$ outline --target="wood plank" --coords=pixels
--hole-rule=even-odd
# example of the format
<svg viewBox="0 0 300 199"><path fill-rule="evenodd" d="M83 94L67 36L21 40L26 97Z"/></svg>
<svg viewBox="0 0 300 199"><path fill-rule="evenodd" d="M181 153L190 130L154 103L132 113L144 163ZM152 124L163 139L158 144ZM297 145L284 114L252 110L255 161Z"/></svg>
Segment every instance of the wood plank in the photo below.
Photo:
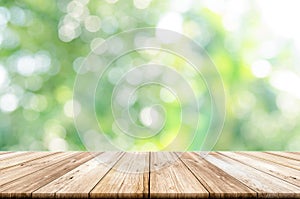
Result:
<svg viewBox="0 0 300 199"><path fill-rule="evenodd" d="M175 153L169 152L152 152L150 158L150 198L178 198L180 197L185 198L208 198L209 194L205 188L177 156Z"/></svg>
<svg viewBox="0 0 300 199"><path fill-rule="evenodd" d="M31 197L32 193L33 192L43 186L54 180L80 165L93 158L94 156L88 153L77 152L72 156L61 161L57 163L35 172L31 174L18 179L18 180L10 182L6 184L0 188L0 197L10 198L21 197Z"/></svg>
<svg viewBox="0 0 300 199"><path fill-rule="evenodd" d="M13 166L4 170L0 170L0 188L5 184L9 182L30 174L35 172L39 170L61 161L65 159L74 155L76 154L74 153L57 153L49 152L49 155L41 158L39 159Z"/></svg>
<svg viewBox="0 0 300 199"><path fill-rule="evenodd" d="M275 151L277 152L272 151L268 151L265 153L269 153L275 155L276 155L287 158L292 159L299 161L300 161L300 154L298 154L294 152L281 152Z"/></svg>
<svg viewBox="0 0 300 199"><path fill-rule="evenodd" d="M17 156L9 159L10 160L5 159L1 162L0 163L0 170L3 170L8 168L19 164L24 163L47 156L50 154L46 152L30 152L28 153L22 154L21 156Z"/></svg>
<svg viewBox="0 0 300 199"><path fill-rule="evenodd" d="M212 152L212 153L205 158L205 159L226 172L237 179L242 182L250 188L254 190L258 193L258 197L273 198L300 198L300 188L296 186L282 180L260 171L251 167L241 163L226 156Z"/></svg>
<svg viewBox="0 0 300 199"><path fill-rule="evenodd" d="M7 154L8 153L12 153L12 151L0 151L0 155Z"/></svg>
<svg viewBox="0 0 300 199"><path fill-rule="evenodd" d="M299 161L275 155L263 152L247 152L246 155L253 156L266 160L282 165L299 170L300 170L300 165Z"/></svg>
<svg viewBox="0 0 300 199"><path fill-rule="evenodd" d="M53 181L37 190L33 192L32 197L37 198L48 198L52 197L63 198L88 198L90 192L95 186L112 167L120 158L124 154L120 152L105 152L85 163L74 169L62 176Z"/></svg>
<svg viewBox="0 0 300 199"><path fill-rule="evenodd" d="M298 170L287 167L277 164L255 157L250 157L246 155L245 156L245 152L222 152L221 154L236 160L251 167L269 174L275 177L279 178L297 186L300 187L300 171Z"/></svg>
<svg viewBox="0 0 300 199"><path fill-rule="evenodd" d="M298 168L300 163L298 159L300 153L292 152L275 152L212 152L204 159L196 153L187 152L183 153L166 152L148 153L137 153L105 152L97 156L101 163L94 157L100 153L91 155L87 152L9 152L0 154L0 197L66 198L97 198L101 197L108 198L139 198L143 197L150 198L174 198L185 197L191 198L195 197L200 198L247 198L251 197L270 198L300 198L300 172Z"/></svg>
<svg viewBox="0 0 300 199"><path fill-rule="evenodd" d="M213 165L207 161L202 157L196 153L185 152L187 153L178 153L179 157L185 164L193 173L209 192L210 197L217 198L247 198L251 197L253 198L257 196L257 193L246 186L242 183L225 172L219 168Z"/></svg>
<svg viewBox="0 0 300 199"><path fill-rule="evenodd" d="M149 168L149 153L126 153L117 163L107 174L95 187L90 193L90 198L115 198L119 197L130 198L139 198L148 197Z"/></svg>
<svg viewBox="0 0 300 199"><path fill-rule="evenodd" d="M0 164L7 161L8 160L16 157L25 155L31 153L29 152L21 151L23 152L15 152L4 154L3 153L0 157Z"/></svg>

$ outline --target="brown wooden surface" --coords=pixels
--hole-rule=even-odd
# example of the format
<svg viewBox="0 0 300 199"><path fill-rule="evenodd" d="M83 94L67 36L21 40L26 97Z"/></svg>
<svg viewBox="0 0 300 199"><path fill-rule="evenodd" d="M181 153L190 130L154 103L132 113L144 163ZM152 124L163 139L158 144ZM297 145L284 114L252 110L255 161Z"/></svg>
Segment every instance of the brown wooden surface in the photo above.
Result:
<svg viewBox="0 0 300 199"><path fill-rule="evenodd" d="M90 195L91 198L113 198L117 197L124 198L142 198L148 196L149 168L149 153L126 153L112 168L95 187L91 190Z"/></svg>
<svg viewBox="0 0 300 199"><path fill-rule="evenodd" d="M275 155L284 157L290 159L299 160L300 158L300 153L290 152L266 152L274 155Z"/></svg>
<svg viewBox="0 0 300 199"><path fill-rule="evenodd" d="M139 153L105 152L94 153L84 152L0 152L0 198L87 198L300 198L300 153L296 152L211 152L206 157L194 152L147 152Z"/></svg>
<svg viewBox="0 0 300 199"><path fill-rule="evenodd" d="M180 197L184 198L188 197L189 198L199 197L204 198L208 198L209 192L205 188L190 171L178 157L175 153L163 152L158 152L154 153L151 153L150 172L150 193L152 197L157 198L180 198Z"/></svg>
<svg viewBox="0 0 300 199"><path fill-rule="evenodd" d="M214 165L210 163L196 153L180 153L179 155L180 157L186 165L197 178L205 187L209 192L211 197L221 198L226 197L255 197L257 193L251 189L235 178L225 172Z"/></svg>

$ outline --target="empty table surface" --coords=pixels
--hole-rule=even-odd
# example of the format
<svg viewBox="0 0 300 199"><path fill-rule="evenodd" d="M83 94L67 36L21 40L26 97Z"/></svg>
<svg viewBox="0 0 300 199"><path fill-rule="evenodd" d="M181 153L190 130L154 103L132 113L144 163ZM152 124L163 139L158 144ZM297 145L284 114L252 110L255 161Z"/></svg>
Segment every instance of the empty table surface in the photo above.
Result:
<svg viewBox="0 0 300 199"><path fill-rule="evenodd" d="M125 152L0 152L0 198L101 198L235 198L300 198L300 152L211 152L207 153L187 152L135 152L131 153Z"/></svg>

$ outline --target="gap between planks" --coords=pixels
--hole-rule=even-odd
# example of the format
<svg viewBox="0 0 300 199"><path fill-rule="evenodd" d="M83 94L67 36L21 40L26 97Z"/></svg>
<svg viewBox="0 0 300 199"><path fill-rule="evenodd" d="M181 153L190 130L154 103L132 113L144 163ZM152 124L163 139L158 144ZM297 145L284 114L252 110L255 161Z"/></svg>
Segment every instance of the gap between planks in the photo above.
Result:
<svg viewBox="0 0 300 199"><path fill-rule="evenodd" d="M9 160L14 159L17 164L10 167L4 168L4 174L8 174L13 177L13 181L9 181L0 175L0 191L3 196L20 196L45 197L78 197L85 198L89 197L93 198L100 197L142 197L146 198L165 197L200 197L202 198L213 197L281 197L285 196L292 197L300 197L299 186L299 159L294 159L300 155L295 153L290 159L284 156L286 152L279 153L273 152L234 153L232 152L210 153L207 159L203 159L198 153L155 152L115 154L102 153L97 157L106 157L109 167L93 168L97 163L93 163L93 159L91 158L77 164L68 170L60 173L59 175L52 171L53 177L45 183L30 185L32 189L27 189L27 192L22 193L23 188L16 188L20 185L19 179L23 179L23 183L26 183L26 176L32 176L31 179L38 176L35 172L46 173L39 171L37 166L32 163L45 163L46 157L42 157L29 160L30 154L25 152L24 158L21 153L13 155L10 153L0 153L0 169L1 167L1 160ZM257 187L251 177L255 176L262 179L263 182L277 188L264 187ZM58 165L63 165L63 155L53 154L54 160L57 156ZM24 163L21 172L18 172L17 165L23 164L14 157L23 157ZM98 175L89 186L83 182L86 182L95 175ZM56 167L47 165L45 170L51 173L51 169ZM76 180L83 183L84 187L77 185ZM135 165L133 159L138 159L139 164ZM159 168L171 163L171 165L162 169ZM286 166L286 159L288 163L292 162L292 165ZM106 189L105 184L109 184L112 186ZM278 190L286 195L277 194ZM247 174L251 178L245 178L245 174ZM120 175L120 170L127 171L122 173ZM261 164L256 167L254 163ZM128 173L136 173L133 175L128 175ZM134 186L137 181L139 186ZM32 167L36 169L31 172ZM18 190L18 192L13 193L14 190ZM286 172L280 172L281 169ZM74 157L70 154L70 158ZM265 154L267 158L263 158ZM244 171L243 175L240 171ZM33 158L37 156L32 155Z"/></svg>

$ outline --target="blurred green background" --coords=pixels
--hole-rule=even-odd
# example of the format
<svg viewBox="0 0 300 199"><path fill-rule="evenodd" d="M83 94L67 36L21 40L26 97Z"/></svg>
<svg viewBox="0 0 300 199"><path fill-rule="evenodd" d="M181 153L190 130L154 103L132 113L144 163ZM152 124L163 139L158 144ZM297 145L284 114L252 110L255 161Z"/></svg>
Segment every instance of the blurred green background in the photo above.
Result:
<svg viewBox="0 0 300 199"><path fill-rule="evenodd" d="M225 1L210 0L200 1L181 1L135 0L131 1L103 0L26 0L22 1L0 0L0 150L81 150L85 149L74 127L72 105L73 84L81 63L93 48L111 35L134 28L151 27L159 27L173 30L182 33L198 42L208 53L216 65L222 77L226 93L226 119L224 128L214 150L300 150L300 26L298 25L300 1L239 1L235 0ZM172 111L172 106L168 106L165 111ZM175 117L173 122L176 127L177 121ZM203 114L205 118L210 114Z"/></svg>

